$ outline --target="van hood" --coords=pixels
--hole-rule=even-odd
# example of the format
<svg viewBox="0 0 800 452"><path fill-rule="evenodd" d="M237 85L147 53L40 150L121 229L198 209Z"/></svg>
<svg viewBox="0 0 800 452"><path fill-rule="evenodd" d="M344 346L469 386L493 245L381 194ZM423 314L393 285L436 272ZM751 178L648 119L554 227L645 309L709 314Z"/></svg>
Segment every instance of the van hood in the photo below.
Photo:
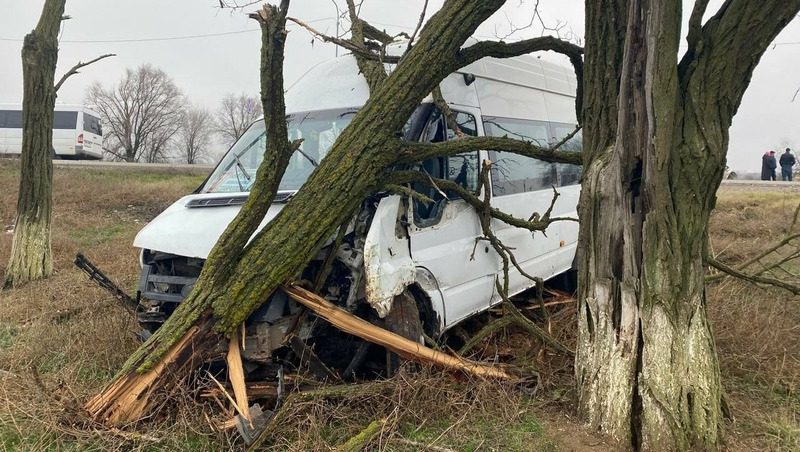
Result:
<svg viewBox="0 0 800 452"><path fill-rule="evenodd" d="M223 232L239 211L242 204L248 193L221 194L195 194L186 196L178 200L140 230L133 242L134 247L173 254L181 256L205 259ZM260 230L280 212L284 205L283 203L273 203L256 231Z"/></svg>

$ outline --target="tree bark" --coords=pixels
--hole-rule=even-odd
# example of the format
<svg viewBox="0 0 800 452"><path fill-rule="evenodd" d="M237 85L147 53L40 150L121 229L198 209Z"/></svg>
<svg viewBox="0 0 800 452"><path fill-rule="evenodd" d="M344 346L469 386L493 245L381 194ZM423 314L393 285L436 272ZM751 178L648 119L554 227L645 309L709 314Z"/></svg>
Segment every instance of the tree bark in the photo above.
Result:
<svg viewBox="0 0 800 452"><path fill-rule="evenodd" d="M720 438L720 376L712 332L707 318L704 273L708 223L724 168L730 124L756 63L772 39L800 7L800 1L759 3L730 0L702 29L699 22L707 2L699 2L690 21L689 50L679 65L677 60L681 18L680 2L653 0L620 0L587 7L584 179L580 203L579 308L579 335L575 367L580 411L590 425L640 450L716 449ZM731 31L741 27L760 30L752 34Z"/></svg>
<svg viewBox="0 0 800 452"><path fill-rule="evenodd" d="M53 270L51 249L52 197L52 130L56 90L54 86L55 72L58 55L58 35L66 0L46 0L36 28L24 38L22 53L23 77L23 134L21 158L21 172L15 226L10 257L6 270L4 287L10 287L49 276Z"/></svg>

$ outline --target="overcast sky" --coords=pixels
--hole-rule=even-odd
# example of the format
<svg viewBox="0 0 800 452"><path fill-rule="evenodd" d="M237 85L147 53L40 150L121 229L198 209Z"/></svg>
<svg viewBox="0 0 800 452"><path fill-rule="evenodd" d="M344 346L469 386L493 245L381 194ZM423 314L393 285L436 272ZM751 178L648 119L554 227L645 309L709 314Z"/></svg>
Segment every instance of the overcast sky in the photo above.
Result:
<svg viewBox="0 0 800 452"><path fill-rule="evenodd" d="M243 13L219 9L218 0L67 0L66 12L73 18L65 22L62 32L57 77L76 62L111 52L119 55L85 68L82 74L73 77L60 89L58 103L82 103L87 86L97 79L106 85L117 82L126 68L148 63L163 69L194 103L213 109L226 93L258 93L259 36L257 24ZM761 153L770 148L800 145L800 95L794 103L792 98L800 85L800 23L796 18L783 32L761 60L733 124L728 161L733 169L758 171ZM0 0L0 103L20 103L22 95L22 73L20 60L21 40L35 25L44 0ZM361 16L390 32L411 31L416 23L423 0L364 0ZM309 33L290 25L285 64L287 86L314 64L335 56L334 46L311 40ZM583 0L541 0L540 10L550 26L562 21L568 23L561 33L572 32L579 40L583 34ZM333 0L294 0L289 14L311 23L314 27L331 34L335 34L337 10ZM478 38L492 38L507 34L510 21L518 26L528 25L533 1L512 1L478 30ZM517 31L509 41L540 34L540 28ZM442 0L431 0L429 10L433 11L441 5ZM722 0L712 0L712 8Z"/></svg>

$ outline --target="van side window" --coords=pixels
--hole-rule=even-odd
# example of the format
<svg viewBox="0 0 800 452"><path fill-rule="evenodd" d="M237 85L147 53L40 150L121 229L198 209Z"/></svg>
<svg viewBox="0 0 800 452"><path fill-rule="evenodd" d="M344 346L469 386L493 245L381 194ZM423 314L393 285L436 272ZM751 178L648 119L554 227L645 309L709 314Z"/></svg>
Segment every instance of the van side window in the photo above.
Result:
<svg viewBox="0 0 800 452"><path fill-rule="evenodd" d="M493 163L491 171L493 195L500 196L545 189L557 184L557 169L555 165L535 159L506 152L490 151L489 156ZM548 145L550 135L548 123L543 121L524 120L494 117L483 117L486 136L505 137L532 142L544 147Z"/></svg>
<svg viewBox="0 0 800 452"><path fill-rule="evenodd" d="M22 112L19 110L0 110L0 127L5 128L22 128Z"/></svg>
<svg viewBox="0 0 800 452"><path fill-rule="evenodd" d="M440 157L427 160L421 163L420 168L435 178L446 179L457 183L470 191L475 191L477 188L480 168L478 152L470 152L447 157ZM414 214L416 224L420 226L434 224L441 213L443 196L436 189L425 184L413 184L414 190L424 194L436 202L427 204L414 199ZM418 139L422 142L438 142L455 139L456 133L446 123L440 111L435 108L431 110L429 118ZM467 113L454 111L454 118L459 127L464 134L477 137L477 123L474 116ZM458 194L447 192L448 199L458 199Z"/></svg>
<svg viewBox="0 0 800 452"><path fill-rule="evenodd" d="M77 116L78 112L74 111L54 111L53 129L75 129L77 124Z"/></svg>
<svg viewBox="0 0 800 452"><path fill-rule="evenodd" d="M89 132L102 136L102 130L100 120L96 117L87 113L83 113L83 130Z"/></svg>
<svg viewBox="0 0 800 452"><path fill-rule="evenodd" d="M556 165L558 177L558 182L557 186L562 186L575 185L580 183L582 172L582 166L559 163L554 165ZM551 144L555 144L559 142L575 130L575 124L557 123L550 123L552 135ZM570 152L580 152L582 149L582 134L579 130L574 136L560 147L559 150Z"/></svg>

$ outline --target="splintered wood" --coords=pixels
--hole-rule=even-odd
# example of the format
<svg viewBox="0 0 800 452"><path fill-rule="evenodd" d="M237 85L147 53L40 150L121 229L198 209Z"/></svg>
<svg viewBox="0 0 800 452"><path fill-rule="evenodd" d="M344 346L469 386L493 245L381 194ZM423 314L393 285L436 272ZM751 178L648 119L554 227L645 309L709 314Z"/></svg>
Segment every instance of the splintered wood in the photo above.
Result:
<svg viewBox="0 0 800 452"><path fill-rule="evenodd" d="M330 323L337 328L344 332L384 347L406 359L429 364L478 376L502 379L512 379L512 376L499 368L477 363L461 358L437 351L379 327L351 314L313 293L298 286L291 286L282 288L290 297Z"/></svg>
<svg viewBox="0 0 800 452"><path fill-rule="evenodd" d="M170 349L160 361L150 370L141 374L137 373L135 369L128 374L115 380L108 388L88 401L85 406L86 411L97 421L110 425L118 425L139 420L147 410L151 402L151 397L156 387L155 383L162 375L167 368L176 361L189 342L193 341L198 331L198 327L193 327L174 345Z"/></svg>
<svg viewBox="0 0 800 452"><path fill-rule="evenodd" d="M234 331L229 338L229 344L227 356L228 374L229 380L234 392L235 401L237 409L246 420L250 421L249 407L243 367L239 343L239 331Z"/></svg>

